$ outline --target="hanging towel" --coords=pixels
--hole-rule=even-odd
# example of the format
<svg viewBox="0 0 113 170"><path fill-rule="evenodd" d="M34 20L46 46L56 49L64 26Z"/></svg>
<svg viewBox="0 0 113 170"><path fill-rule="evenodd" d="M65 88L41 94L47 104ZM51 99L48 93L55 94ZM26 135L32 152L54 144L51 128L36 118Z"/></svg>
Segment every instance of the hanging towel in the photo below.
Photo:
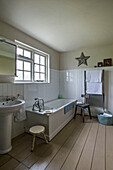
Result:
<svg viewBox="0 0 113 170"><path fill-rule="evenodd" d="M24 104L21 109L16 112L14 112L14 120L17 122L22 121L26 119L25 106Z"/></svg>
<svg viewBox="0 0 113 170"><path fill-rule="evenodd" d="M94 83L98 82L102 82L102 70L90 70L86 71L86 82L94 82Z"/></svg>
<svg viewBox="0 0 113 170"><path fill-rule="evenodd" d="M102 95L102 83L91 83L87 82L87 88L86 93L89 94L98 94Z"/></svg>

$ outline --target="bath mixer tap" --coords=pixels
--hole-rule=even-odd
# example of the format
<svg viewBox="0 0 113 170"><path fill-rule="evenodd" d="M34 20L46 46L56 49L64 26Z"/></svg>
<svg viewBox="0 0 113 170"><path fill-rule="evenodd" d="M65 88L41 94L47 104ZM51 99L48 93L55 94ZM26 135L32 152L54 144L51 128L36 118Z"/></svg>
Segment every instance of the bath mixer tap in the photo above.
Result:
<svg viewBox="0 0 113 170"><path fill-rule="evenodd" d="M42 108L44 111L44 100L41 98L35 98L36 101L33 105L32 110L34 110L34 107L37 107L39 110L40 113Z"/></svg>

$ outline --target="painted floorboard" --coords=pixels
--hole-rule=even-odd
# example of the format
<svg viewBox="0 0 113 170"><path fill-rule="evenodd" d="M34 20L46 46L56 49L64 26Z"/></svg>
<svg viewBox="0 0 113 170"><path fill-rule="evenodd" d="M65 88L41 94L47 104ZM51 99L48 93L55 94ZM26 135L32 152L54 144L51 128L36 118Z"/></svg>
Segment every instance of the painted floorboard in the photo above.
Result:
<svg viewBox="0 0 113 170"><path fill-rule="evenodd" d="M100 124L99 123L99 127L97 136L95 148L94 153L92 164L92 166L91 170L105 170L105 126Z"/></svg>
<svg viewBox="0 0 113 170"><path fill-rule="evenodd" d="M0 170L29 170L27 169L34 170L113 170L113 126L105 126L98 123L97 119L93 118L91 121L88 116L85 116L85 123L82 122L81 116L77 116L75 120L70 121L57 135L52 141L46 144L44 140L37 138L35 147L34 152L31 152L32 136L26 133L19 136L12 140L13 150L8 153L4 155L0 155Z"/></svg>
<svg viewBox="0 0 113 170"><path fill-rule="evenodd" d="M61 168L63 162L64 162L70 151L77 139L80 134L80 133L82 130L84 126L84 125L82 122L81 125L80 123L71 134L71 135L61 148L59 151L52 160L49 165L50 166L47 166L46 170L57 170Z"/></svg>
<svg viewBox="0 0 113 170"><path fill-rule="evenodd" d="M80 123L79 119L77 122L77 120L73 120L71 126L69 126L66 130L65 128L63 133L63 130L51 143L51 145L45 153L40 158L31 168L31 170L36 170L34 169L42 170L46 168L53 158L57 153L62 146L70 136L73 131Z"/></svg>
<svg viewBox="0 0 113 170"><path fill-rule="evenodd" d="M85 142L87 138L92 124L91 123L87 123L87 125L86 123L80 135L72 149L66 160L63 165L61 169L64 170L75 170L75 166L76 167L78 162L84 146Z"/></svg>
<svg viewBox="0 0 113 170"><path fill-rule="evenodd" d="M21 163L13 170L29 170L29 168L28 168L24 165Z"/></svg>
<svg viewBox="0 0 113 170"><path fill-rule="evenodd" d="M0 166L1 166L6 163L11 159L11 156L10 156L7 154L0 157Z"/></svg>
<svg viewBox="0 0 113 170"><path fill-rule="evenodd" d="M5 164L1 167L0 166L0 170L12 170L18 166L19 164L19 162L13 158L11 159Z"/></svg>
<svg viewBox="0 0 113 170"><path fill-rule="evenodd" d="M95 144L96 137L98 129L98 123L93 123L88 137L85 145L81 156L77 166L76 169L79 170L90 170L92 160L93 152Z"/></svg>
<svg viewBox="0 0 113 170"><path fill-rule="evenodd" d="M113 170L113 126L106 126L106 170Z"/></svg>

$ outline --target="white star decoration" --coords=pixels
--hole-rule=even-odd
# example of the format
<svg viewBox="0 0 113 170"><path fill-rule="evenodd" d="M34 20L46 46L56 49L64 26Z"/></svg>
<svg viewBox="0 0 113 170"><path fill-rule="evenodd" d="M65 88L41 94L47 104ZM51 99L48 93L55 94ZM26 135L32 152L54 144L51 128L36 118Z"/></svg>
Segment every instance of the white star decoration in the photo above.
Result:
<svg viewBox="0 0 113 170"><path fill-rule="evenodd" d="M80 66L82 64L89 65L87 63L87 59L91 57L89 56L85 56L83 52L82 52L80 57L79 58L75 58L77 61L78 59L78 66Z"/></svg>

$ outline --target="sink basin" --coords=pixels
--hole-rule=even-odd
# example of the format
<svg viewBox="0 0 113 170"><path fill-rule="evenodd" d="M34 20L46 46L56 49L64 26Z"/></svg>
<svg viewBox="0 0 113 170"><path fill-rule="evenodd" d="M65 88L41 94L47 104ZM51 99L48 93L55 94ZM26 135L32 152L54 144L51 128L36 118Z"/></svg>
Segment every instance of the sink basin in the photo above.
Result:
<svg viewBox="0 0 113 170"><path fill-rule="evenodd" d="M8 101L0 102L0 154L4 154L9 152L12 148L11 144L11 140L12 124L12 119L13 113L18 111L22 108L25 103L25 101L23 100L13 100L15 101L10 100Z"/></svg>
<svg viewBox="0 0 113 170"><path fill-rule="evenodd" d="M0 115L5 116L8 114L18 111L25 103L25 101L23 100L12 100L14 101L10 100L9 101L1 102L0 103Z"/></svg>

